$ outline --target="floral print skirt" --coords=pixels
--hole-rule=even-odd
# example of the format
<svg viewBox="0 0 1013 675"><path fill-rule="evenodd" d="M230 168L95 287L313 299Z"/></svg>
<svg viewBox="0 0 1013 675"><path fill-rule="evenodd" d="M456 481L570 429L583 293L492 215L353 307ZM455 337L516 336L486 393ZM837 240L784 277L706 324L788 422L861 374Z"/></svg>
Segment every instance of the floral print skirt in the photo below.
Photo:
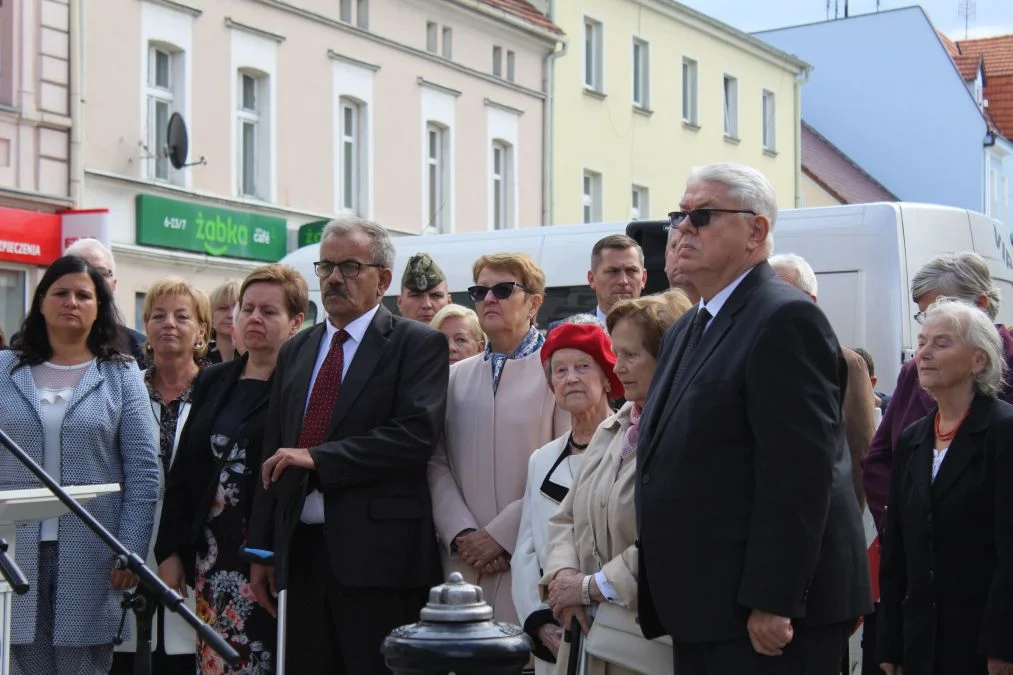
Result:
<svg viewBox="0 0 1013 675"><path fill-rule="evenodd" d="M203 641L198 640L197 652L199 672L203 675L261 675L275 672L274 661L276 650L277 621L256 602L249 580L249 564L240 558L239 551L244 542L247 525L248 506L253 496L240 494L248 483L244 476L242 458L229 458L236 460L222 469L218 490L204 530L205 552L197 555L196 573L197 615L228 641L242 658L238 666L231 666ZM233 452L244 452L234 447Z"/></svg>

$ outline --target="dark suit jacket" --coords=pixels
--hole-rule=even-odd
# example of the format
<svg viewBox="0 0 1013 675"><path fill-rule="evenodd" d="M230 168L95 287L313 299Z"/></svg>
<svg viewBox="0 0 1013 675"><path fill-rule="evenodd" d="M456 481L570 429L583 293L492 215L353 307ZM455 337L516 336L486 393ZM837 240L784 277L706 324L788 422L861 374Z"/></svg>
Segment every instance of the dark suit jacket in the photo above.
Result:
<svg viewBox="0 0 1013 675"><path fill-rule="evenodd" d="M746 637L746 619L753 608L823 626L863 616L872 606L864 536L851 476L850 458L844 435L841 409L847 368L829 321L808 296L776 279L770 266L763 261L745 277L707 329L681 382L673 387L674 374L697 310L690 310L666 333L640 426L638 450L637 511L641 567L638 582L641 624L648 637L667 633L680 642L726 641Z"/></svg>
<svg viewBox="0 0 1013 675"><path fill-rule="evenodd" d="M191 412L182 431L176 457L166 482L166 492L154 552L158 564L176 552L181 555L190 585L194 586L193 569L195 553L203 542L201 536L219 480L220 466L211 453L210 439L216 419L230 399L247 361L245 356L240 359L212 366L202 371L195 381L192 394ZM234 442L246 448L246 494L252 496L258 483L262 461L262 444L267 421L266 415L269 397L266 392L246 414Z"/></svg>
<svg viewBox="0 0 1013 675"><path fill-rule="evenodd" d="M862 464L863 483L868 505L881 535L883 530L890 483L894 449L903 431L914 422L926 416L930 410L935 410L935 400L919 385L916 365L913 359L902 366L891 400ZM998 323L996 327L1002 340L1007 367L1013 369L1013 337L1004 325ZM999 398L1013 405L1013 386L1004 383L999 393Z"/></svg>
<svg viewBox="0 0 1013 675"><path fill-rule="evenodd" d="M932 476L935 410L903 431L894 455L887 523L881 550L877 661L903 664L906 673L966 674L985 673L985 656L1013 662L1013 406L990 397L978 396L948 449L934 482Z"/></svg>
<svg viewBox="0 0 1013 675"><path fill-rule="evenodd" d="M449 372L448 342L442 334L422 323L394 316L381 304L358 349L344 379L326 443L310 449L325 502L325 531L333 574L343 586L357 588L416 588L430 585L439 579L440 567L426 470L434 446L443 432ZM298 333L281 349L275 374L264 444L265 457L282 447L297 447L311 376L326 326L322 323ZM307 489L308 471L290 468L267 492L259 488L249 539L249 546L274 551L279 583L285 586L288 568L287 553L293 532L298 525Z"/></svg>

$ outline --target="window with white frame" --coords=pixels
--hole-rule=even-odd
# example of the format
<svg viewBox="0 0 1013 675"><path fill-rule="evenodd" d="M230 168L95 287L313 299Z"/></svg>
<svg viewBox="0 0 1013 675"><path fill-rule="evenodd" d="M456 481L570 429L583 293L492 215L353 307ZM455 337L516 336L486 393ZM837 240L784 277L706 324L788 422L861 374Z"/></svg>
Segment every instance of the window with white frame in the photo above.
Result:
<svg viewBox="0 0 1013 675"><path fill-rule="evenodd" d="M9 105L13 104L13 65L14 21L13 16L14 10L10 2L6 3L0 2L0 104Z"/></svg>
<svg viewBox="0 0 1013 675"><path fill-rule="evenodd" d="M1000 203L998 171L994 167L989 169L989 197L987 207L987 215L995 218L999 218L1001 214L999 207Z"/></svg>
<svg viewBox="0 0 1013 675"><path fill-rule="evenodd" d="M726 75L723 79L724 135L735 139L739 138L738 125L738 82L736 78Z"/></svg>
<svg viewBox="0 0 1013 675"><path fill-rule="evenodd" d="M649 216L649 193L648 188L641 186L633 185L631 191L631 201L630 220L637 220L647 219Z"/></svg>
<svg viewBox="0 0 1013 675"><path fill-rule="evenodd" d="M444 26L442 29L442 56L447 59L452 59L453 32L451 27Z"/></svg>
<svg viewBox="0 0 1013 675"><path fill-rule="evenodd" d="M585 88L599 93L603 92L603 27L600 22L584 17L584 67L583 80Z"/></svg>
<svg viewBox="0 0 1013 675"><path fill-rule="evenodd" d="M502 71L503 59L502 48L498 46L493 46L492 51L492 74L497 77L502 77Z"/></svg>
<svg viewBox="0 0 1013 675"><path fill-rule="evenodd" d="M698 125L698 65L696 61L688 58L684 58L682 64L682 117L684 122L694 125Z"/></svg>
<svg viewBox="0 0 1013 675"><path fill-rule="evenodd" d="M348 97L340 97L339 102L339 128L340 138L339 175L340 207L361 216L365 216L368 182L366 170L367 156L365 149L365 139L366 107L364 103Z"/></svg>
<svg viewBox="0 0 1013 675"><path fill-rule="evenodd" d="M429 53L438 53L438 47L439 27L436 22L428 21L426 28L426 48Z"/></svg>
<svg viewBox="0 0 1013 675"><path fill-rule="evenodd" d="M516 227L513 221L513 161L511 145L501 140L495 140L492 145L491 190L493 218L493 229L500 230Z"/></svg>
<svg viewBox="0 0 1013 675"><path fill-rule="evenodd" d="M153 45L149 47L148 64L147 110L148 124L147 148L150 155L154 156L149 165L149 178L166 181L171 180L172 169L168 159L165 155L168 143L167 133L170 116L175 112L182 69L177 67L182 54L165 45Z"/></svg>
<svg viewBox="0 0 1013 675"><path fill-rule="evenodd" d="M776 108L775 93L765 90L762 93L762 134L763 148L771 152L776 151Z"/></svg>
<svg viewBox="0 0 1013 675"><path fill-rule="evenodd" d="M368 29L369 19L369 0L357 0L356 19L356 26L362 29Z"/></svg>
<svg viewBox="0 0 1013 675"><path fill-rule="evenodd" d="M649 56L649 44L645 41L634 37L632 54L633 78L633 104L639 108L650 109L650 79Z"/></svg>
<svg viewBox="0 0 1013 675"><path fill-rule="evenodd" d="M238 189L239 195L264 199L268 198L268 168L270 160L267 109L267 75L246 70L240 70L237 79L237 107Z"/></svg>
<svg viewBox="0 0 1013 675"><path fill-rule="evenodd" d="M449 161L449 129L442 125L430 121L426 128L426 172L425 176L427 229L442 233L449 232Z"/></svg>
<svg viewBox="0 0 1013 675"><path fill-rule="evenodd" d="M358 27L364 29L368 29L368 19L369 13L368 0L340 0L339 9L339 18L341 22L348 24L354 24Z"/></svg>
<svg viewBox="0 0 1013 675"><path fill-rule="evenodd" d="M515 52L509 49L506 54L506 79L511 82L515 80Z"/></svg>
<svg viewBox="0 0 1013 675"><path fill-rule="evenodd" d="M602 206L602 191L601 187L602 179L601 174L596 172L585 170L583 174L582 215L584 223L601 222Z"/></svg>

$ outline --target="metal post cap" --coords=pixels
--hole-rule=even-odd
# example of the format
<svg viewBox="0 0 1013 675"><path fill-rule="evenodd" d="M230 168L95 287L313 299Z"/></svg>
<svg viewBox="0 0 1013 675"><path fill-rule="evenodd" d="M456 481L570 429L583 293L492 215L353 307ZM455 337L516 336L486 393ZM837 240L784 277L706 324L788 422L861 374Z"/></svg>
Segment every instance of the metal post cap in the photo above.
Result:
<svg viewBox="0 0 1013 675"><path fill-rule="evenodd" d="M420 620L429 623L458 623L488 621L493 619L493 608L484 601L484 595L481 587L467 583L459 572L452 572L447 582L431 589L428 604L420 611Z"/></svg>

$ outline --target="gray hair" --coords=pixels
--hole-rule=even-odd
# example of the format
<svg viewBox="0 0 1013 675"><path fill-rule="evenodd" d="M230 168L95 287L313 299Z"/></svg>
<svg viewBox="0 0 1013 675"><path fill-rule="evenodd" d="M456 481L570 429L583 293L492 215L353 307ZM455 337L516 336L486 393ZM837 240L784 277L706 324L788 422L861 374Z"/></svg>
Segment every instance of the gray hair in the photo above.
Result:
<svg viewBox="0 0 1013 675"><path fill-rule="evenodd" d="M981 256L973 252L966 251L957 253L946 253L938 255L920 268L912 279L911 286L912 297L915 302L928 293L938 292L943 295L956 298L976 305L982 295L987 296L985 311L993 322L999 312L1000 298L999 290L993 283L987 263Z"/></svg>
<svg viewBox="0 0 1013 675"><path fill-rule="evenodd" d="M560 322L559 325L565 324L594 325L601 328L607 332L607 327L604 322L597 318L596 313L580 313L568 317Z"/></svg>
<svg viewBox="0 0 1013 675"><path fill-rule="evenodd" d="M343 214L328 222L322 231L321 242L330 236L345 236L360 232L364 233L369 236L372 242L371 250L373 259L373 263L389 269L393 269L396 257L396 251L389 233L383 227L376 223L352 214Z"/></svg>
<svg viewBox="0 0 1013 675"><path fill-rule="evenodd" d="M964 300L950 297L941 297L926 310L923 324L936 319L949 321L956 331L960 340L974 349L983 351L987 360L985 368L974 376L973 386L976 392L988 396L995 396L1003 385L1007 367L1004 354L1002 340L996 328L978 307Z"/></svg>
<svg viewBox="0 0 1013 675"><path fill-rule="evenodd" d="M700 181L721 183L729 188L729 192L740 208L752 211L767 218L770 223L767 239L768 251L773 249L773 233L778 211L775 191L769 180L760 171L745 165L734 163L717 163L692 168L687 184Z"/></svg>
<svg viewBox="0 0 1013 675"><path fill-rule="evenodd" d="M91 238L80 238L66 248L63 255L71 255L81 257L88 254L98 253L105 257L109 264L109 267L115 275L116 269L115 259L110 249L97 239Z"/></svg>
<svg viewBox="0 0 1013 675"><path fill-rule="evenodd" d="M817 296L818 284L816 275L812 268L805 259L794 253L777 254L768 259L768 263L776 270L781 269L792 273L792 284L807 294L813 297Z"/></svg>

